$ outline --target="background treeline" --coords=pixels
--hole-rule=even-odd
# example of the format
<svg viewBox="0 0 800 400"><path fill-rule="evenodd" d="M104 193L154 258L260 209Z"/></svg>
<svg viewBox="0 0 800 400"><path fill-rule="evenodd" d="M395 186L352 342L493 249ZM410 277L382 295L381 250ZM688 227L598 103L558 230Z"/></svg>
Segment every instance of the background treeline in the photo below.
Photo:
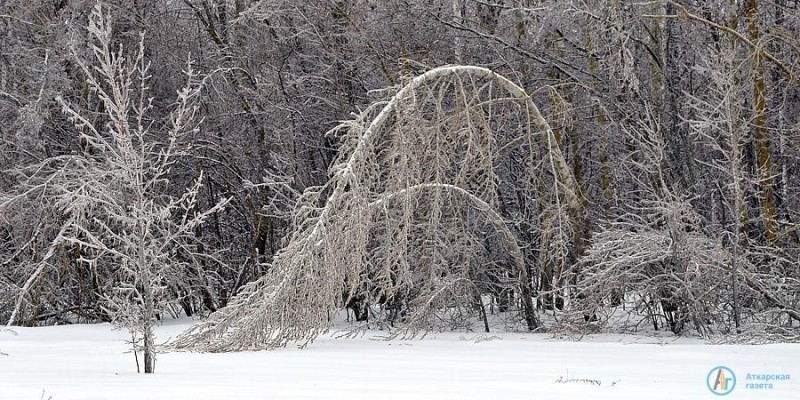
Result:
<svg viewBox="0 0 800 400"><path fill-rule="evenodd" d="M555 312L554 326L578 327L604 319L622 304L657 328L712 333L742 330L797 339L800 322L800 270L797 263L800 240L800 111L800 11L797 0L632 1L524 0L123 0L106 2L114 48L136 51L144 32L142 57L150 62L148 88L154 106L143 116L151 136L168 130L180 89L187 84L187 65L195 72L188 79L201 89L196 99L198 127L181 139L192 146L169 166L166 192L178 197L203 174L194 209L199 213L228 198L227 206L193 229L193 242L170 255L176 262L188 265L164 292L173 300L164 312L204 313L223 307L241 286L262 276L291 226L290 212L303 189L324 183L340 143L324 133L386 95L384 91L436 66L454 64L485 66L524 86L553 127L584 200L566 267L537 259L541 227L515 221L540 309ZM0 320L9 319L20 290L46 257L47 268L32 282L17 322L21 324L110 320L104 300L124 277L117 263L96 262L97 255L74 240L52 246L66 217L64 207L31 181L45 161L68 155L92 158L95 146L78 133L65 104L79 110L95 128L115 122L79 63L94 60L88 24L94 0L7 0L0 2L0 300Z"/></svg>

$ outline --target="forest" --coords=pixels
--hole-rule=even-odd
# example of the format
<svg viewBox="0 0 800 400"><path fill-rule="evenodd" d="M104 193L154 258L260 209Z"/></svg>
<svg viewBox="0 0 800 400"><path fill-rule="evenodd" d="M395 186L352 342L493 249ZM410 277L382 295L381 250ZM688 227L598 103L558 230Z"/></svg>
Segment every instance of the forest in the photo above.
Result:
<svg viewBox="0 0 800 400"><path fill-rule="evenodd" d="M129 330L149 373L155 360L153 327L166 318L197 317L200 322L170 345L171 350L233 351L307 344L330 327L337 314L346 315L354 334L364 328L385 328L392 337L415 337L429 331L504 329L553 333L575 339L591 333L647 330L749 343L800 342L800 7L796 0L114 0L3 0L0 7L0 320L6 327L107 322Z"/></svg>

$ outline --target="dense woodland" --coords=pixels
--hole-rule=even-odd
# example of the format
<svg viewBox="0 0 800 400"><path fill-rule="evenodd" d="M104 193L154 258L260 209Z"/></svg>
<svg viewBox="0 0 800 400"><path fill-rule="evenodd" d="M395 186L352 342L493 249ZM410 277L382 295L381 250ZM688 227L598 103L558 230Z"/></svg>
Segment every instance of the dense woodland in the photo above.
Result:
<svg viewBox="0 0 800 400"><path fill-rule="evenodd" d="M328 287L324 306L308 300L315 293L271 294L285 311L255 326L281 325L305 332L321 328L306 307L351 309L353 320L408 327L411 334L428 329L489 329L489 317L502 315L508 326L576 335L606 329L650 329L762 341L800 340L800 4L790 0L631 1L619 0L108 0L98 9L94 0L3 0L0 11L0 321L23 325L109 321L138 329L147 346L149 325L168 315L209 315L218 323L238 318L236 313L221 313L241 290L253 294L260 278L279 275ZM552 130L548 147L525 146L508 133L523 125L496 88L476 81L431 84L415 106L390 118L395 139L371 144L370 168L339 188L330 182L382 105L416 76L445 65L471 65L491 70L524 89ZM291 257L316 251L296 244L308 231L306 219L339 218L324 233L327 246L343 249L360 240L360 251L322 251L304 279L288 272L304 262ZM554 169L528 173L557 149L563 157L575 201L561 207L562 196L542 189L566 184ZM493 136L471 148L453 133L479 119ZM383 212L352 206L331 217L325 200L334 195L362 198ZM374 197L374 193L412 193L414 206L394 204L395 196ZM308 336L278 332L278 345ZM473 119L474 106L493 115ZM497 99L495 109L477 97ZM449 184L447 194L429 188ZM368 266L348 272L344 264Z"/></svg>

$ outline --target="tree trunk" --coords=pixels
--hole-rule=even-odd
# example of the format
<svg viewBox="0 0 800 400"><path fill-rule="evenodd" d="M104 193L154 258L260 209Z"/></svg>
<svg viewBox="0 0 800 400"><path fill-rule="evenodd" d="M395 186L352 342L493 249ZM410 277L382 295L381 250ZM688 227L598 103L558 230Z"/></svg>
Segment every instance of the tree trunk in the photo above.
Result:
<svg viewBox="0 0 800 400"><path fill-rule="evenodd" d="M145 282L144 293L145 308L143 326L143 333L144 337L143 342L144 364L145 373L149 374L154 372L155 358L155 348L153 327L154 311L154 302L152 290L148 282Z"/></svg>
<svg viewBox="0 0 800 400"><path fill-rule="evenodd" d="M771 170L769 147L769 134L767 130L766 99L766 88L763 70L761 66L761 50L756 47L754 57L753 96L754 126L752 132L754 140L756 156L755 161L759 175L759 199L763 223L764 235L769 243L773 243L777 240L775 198L773 190L773 180ZM757 0L747 0L745 4L745 14L748 26L748 39L754 43L758 43L760 39L758 23L758 7Z"/></svg>

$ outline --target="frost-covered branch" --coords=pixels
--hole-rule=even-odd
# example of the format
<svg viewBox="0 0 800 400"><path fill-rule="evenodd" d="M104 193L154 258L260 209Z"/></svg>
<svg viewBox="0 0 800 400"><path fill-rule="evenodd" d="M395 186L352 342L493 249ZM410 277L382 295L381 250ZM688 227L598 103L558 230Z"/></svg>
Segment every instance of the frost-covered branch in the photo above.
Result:
<svg viewBox="0 0 800 400"><path fill-rule="evenodd" d="M377 103L354 120L338 126L330 134L342 133L344 145L330 170L331 178L324 186L307 189L298 201L293 215L294 229L283 249L275 256L266 276L243 287L230 303L171 343L173 348L215 351L272 348L296 341L303 346L328 329L332 316L347 305L365 320L376 311L411 335L442 324L441 312L457 326L484 292L492 294L509 307L515 308L528 330L540 327L535 312L529 260L518 245L517 221L508 221L497 212L500 202L509 201L497 195L514 187L525 192L532 201L548 204L546 216L534 203L518 204L519 213L537 221L541 228L567 232L578 205L572 177L552 131L522 88L485 68L461 66L435 68L409 81L386 103ZM498 253L508 261L508 270L486 271L488 255ZM519 163L513 174L502 169L501 159ZM543 249L546 254L563 247L552 243ZM553 242L565 241L565 236L554 235Z"/></svg>

